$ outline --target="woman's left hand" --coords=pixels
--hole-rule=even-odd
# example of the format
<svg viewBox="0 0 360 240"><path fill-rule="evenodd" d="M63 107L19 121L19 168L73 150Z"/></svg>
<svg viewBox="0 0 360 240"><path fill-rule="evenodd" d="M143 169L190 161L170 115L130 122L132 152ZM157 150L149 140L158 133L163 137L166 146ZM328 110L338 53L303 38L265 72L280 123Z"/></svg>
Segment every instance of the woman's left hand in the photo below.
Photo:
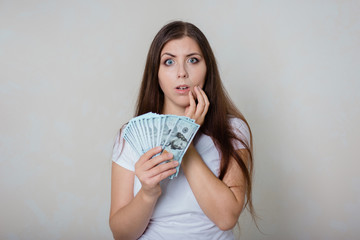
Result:
<svg viewBox="0 0 360 240"><path fill-rule="evenodd" d="M197 124L202 125L204 121L206 115L210 104L208 99L205 93L199 86L195 86L194 89L198 103L196 104L192 91L189 91L189 93L190 105L186 108L185 112L185 116L194 119Z"/></svg>

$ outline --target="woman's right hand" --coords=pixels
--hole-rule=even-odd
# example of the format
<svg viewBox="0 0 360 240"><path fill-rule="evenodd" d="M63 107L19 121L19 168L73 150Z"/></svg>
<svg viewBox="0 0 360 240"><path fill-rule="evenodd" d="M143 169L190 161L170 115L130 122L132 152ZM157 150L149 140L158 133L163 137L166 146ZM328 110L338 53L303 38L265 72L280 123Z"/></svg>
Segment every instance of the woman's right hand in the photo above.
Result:
<svg viewBox="0 0 360 240"><path fill-rule="evenodd" d="M140 157L140 158L135 165L135 174L141 182L143 192L150 197L159 197L161 193L160 181L170 176L176 172L176 167L178 166L178 162L173 160L169 161L174 157L170 152L164 151L161 155L154 157L153 156L161 152L162 148L160 147L156 147L151 149Z"/></svg>

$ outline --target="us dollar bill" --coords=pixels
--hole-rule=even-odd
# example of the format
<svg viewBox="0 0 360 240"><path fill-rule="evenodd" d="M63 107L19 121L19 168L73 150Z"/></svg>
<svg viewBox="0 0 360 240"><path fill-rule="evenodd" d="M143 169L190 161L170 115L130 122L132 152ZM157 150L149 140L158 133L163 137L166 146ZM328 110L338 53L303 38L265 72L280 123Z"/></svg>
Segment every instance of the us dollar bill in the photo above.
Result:
<svg viewBox="0 0 360 240"><path fill-rule="evenodd" d="M179 119L177 122L165 144L164 149L165 150L172 153L173 155L173 160L178 161L179 163L176 170L176 173L170 176L169 178L172 179L177 176L179 171L182 160L183 157L190 144L199 128L199 125L187 120L183 119Z"/></svg>
<svg viewBox="0 0 360 240"><path fill-rule="evenodd" d="M152 148L158 146L162 146L162 151L154 157L160 154L165 150L173 154L173 159L179 162L176 173L168 178L172 179L177 176L179 171L181 162L184 155L200 126L194 122L194 120L184 116L166 115L151 113L147 113L131 119L125 128L124 138L139 156L139 157Z"/></svg>

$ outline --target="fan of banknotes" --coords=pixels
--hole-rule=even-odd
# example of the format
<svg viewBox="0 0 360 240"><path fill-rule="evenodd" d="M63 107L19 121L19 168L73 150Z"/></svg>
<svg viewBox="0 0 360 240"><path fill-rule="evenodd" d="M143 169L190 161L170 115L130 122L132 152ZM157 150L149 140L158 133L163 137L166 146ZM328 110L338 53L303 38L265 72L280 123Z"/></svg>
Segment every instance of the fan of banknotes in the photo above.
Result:
<svg viewBox="0 0 360 240"><path fill-rule="evenodd" d="M172 179L178 175L179 170L182 158L200 126L194 122L194 120L190 118L182 116L157 114L150 112L131 119L124 130L124 138L139 156L142 155L152 148L159 146L161 146L163 151L165 150L173 154L173 159L179 162L176 172L168 178Z"/></svg>

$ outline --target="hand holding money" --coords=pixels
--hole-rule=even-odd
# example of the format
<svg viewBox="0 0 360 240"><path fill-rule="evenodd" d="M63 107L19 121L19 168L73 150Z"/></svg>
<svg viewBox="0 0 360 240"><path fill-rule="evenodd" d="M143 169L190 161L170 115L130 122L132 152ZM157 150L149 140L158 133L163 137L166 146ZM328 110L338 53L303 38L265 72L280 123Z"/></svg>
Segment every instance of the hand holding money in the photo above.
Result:
<svg viewBox="0 0 360 240"><path fill-rule="evenodd" d="M172 154L172 159L178 162L176 169L176 172L168 178L172 179L177 176L182 159L186 151L200 126L193 121L195 120L182 116L156 114L150 112L131 119L124 130L124 138L129 144L138 154L140 158L137 164L139 176L143 177L144 181L148 180L147 178L155 175L163 171L167 171L169 164L164 167L157 168L157 165L162 166L164 161L169 161L171 158L163 160L165 156L158 158L161 152L167 152ZM156 150L152 150L159 145L161 147ZM161 178L165 175L163 174L158 178ZM143 174L146 170L147 174ZM153 183L149 182L150 186Z"/></svg>
<svg viewBox="0 0 360 240"><path fill-rule="evenodd" d="M135 174L138 178L142 185L143 190L150 196L159 196L161 192L160 184L159 186L160 181L176 173L176 168L178 165L178 161L171 161L173 154L169 153L165 151L160 155L158 154L162 151L162 147L157 147L151 149L141 156L137 163L135 165ZM156 157L152 157L156 155Z"/></svg>
<svg viewBox="0 0 360 240"><path fill-rule="evenodd" d="M199 86L195 86L194 89L198 103L196 104L193 94L191 91L189 91L190 105L186 108L185 115L186 116L192 119L194 119L197 124L201 125L204 121L206 115L210 104L208 99L205 93Z"/></svg>

